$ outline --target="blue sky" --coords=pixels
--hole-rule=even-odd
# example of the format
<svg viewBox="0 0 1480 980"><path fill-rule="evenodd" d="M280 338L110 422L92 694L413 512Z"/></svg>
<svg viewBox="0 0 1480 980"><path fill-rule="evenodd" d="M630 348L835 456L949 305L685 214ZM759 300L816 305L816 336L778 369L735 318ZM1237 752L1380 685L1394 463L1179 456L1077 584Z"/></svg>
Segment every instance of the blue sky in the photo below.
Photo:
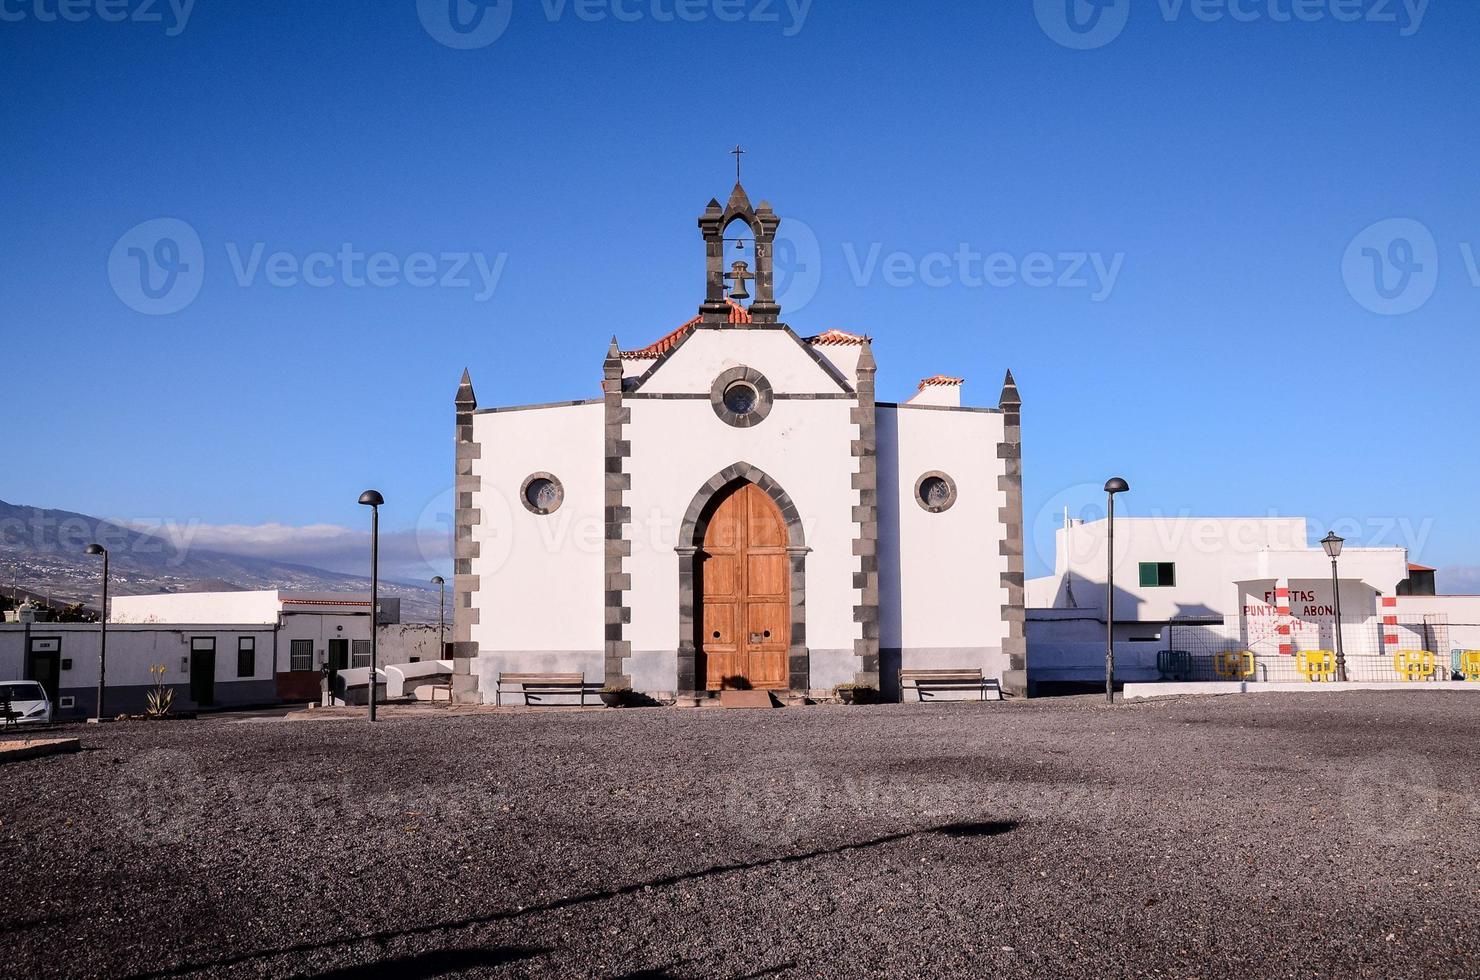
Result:
<svg viewBox="0 0 1480 980"><path fill-rule="evenodd" d="M0 167L0 324L7 364L0 406L11 439L0 499L205 528L203 541L279 550L312 561L316 544L363 528L360 489L385 491L384 526L404 534L434 521L451 482L452 394L466 365L485 405L591 397L608 337L642 345L691 316L703 294L697 213L733 181L732 144L746 145L746 185L799 231L789 321L803 334L837 326L875 336L882 399L906 399L921 376L964 374L968 402L991 405L1010 366L1024 394L1030 575L1044 572L1058 513L1093 505L1108 474L1126 475L1132 514L1305 514L1366 544L1409 544L1416 560L1454 570L1449 587L1479 582L1480 532L1473 512L1476 332L1480 311L1477 80L1480 4L1357 0L1237 0L1232 7L1118 0L1083 34L1065 33L1066 0L987 3L704 0L677 0L512 0L506 30L480 48L452 49L438 0L343 3L78 1L70 20L52 17L57 0L0 2ZM179 311L157 316L128 280L136 225L181 221L198 237ZM388 253L379 281L366 281L371 254Z"/></svg>

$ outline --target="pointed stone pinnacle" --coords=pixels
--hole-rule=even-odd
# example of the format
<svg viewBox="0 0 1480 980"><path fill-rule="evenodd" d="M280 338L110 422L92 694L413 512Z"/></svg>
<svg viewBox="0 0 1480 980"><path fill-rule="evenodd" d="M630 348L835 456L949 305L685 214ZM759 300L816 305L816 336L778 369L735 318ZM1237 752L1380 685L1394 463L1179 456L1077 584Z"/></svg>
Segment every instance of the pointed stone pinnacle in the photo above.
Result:
<svg viewBox="0 0 1480 980"><path fill-rule="evenodd" d="M455 404L460 407L469 406L476 406L476 396L473 388L470 371L465 368L460 381L455 398Z"/></svg>
<svg viewBox="0 0 1480 980"><path fill-rule="evenodd" d="M1010 368L1006 373L1003 387L998 406L1021 406L1022 402L1021 397Z"/></svg>

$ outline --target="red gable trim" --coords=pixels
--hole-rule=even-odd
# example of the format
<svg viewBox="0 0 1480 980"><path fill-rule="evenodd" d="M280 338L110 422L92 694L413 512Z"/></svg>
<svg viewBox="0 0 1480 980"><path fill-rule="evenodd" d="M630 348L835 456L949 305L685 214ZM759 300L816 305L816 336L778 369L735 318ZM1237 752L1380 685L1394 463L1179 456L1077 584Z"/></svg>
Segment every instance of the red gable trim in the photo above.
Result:
<svg viewBox="0 0 1480 980"><path fill-rule="evenodd" d="M813 345L829 346L842 345L860 346L871 340L867 336L849 333L835 328L827 330L820 334L811 337L803 338L804 342Z"/></svg>
<svg viewBox="0 0 1480 980"><path fill-rule="evenodd" d="M702 322L702 316L697 316L646 347L637 350L620 352L620 357L625 360L654 360L670 350L697 325ZM746 325L752 322L748 309L730 301L730 325Z"/></svg>
<svg viewBox="0 0 1480 980"><path fill-rule="evenodd" d="M919 384L919 389L922 390L927 387L934 386L961 386L964 382L965 378L937 375L922 380Z"/></svg>

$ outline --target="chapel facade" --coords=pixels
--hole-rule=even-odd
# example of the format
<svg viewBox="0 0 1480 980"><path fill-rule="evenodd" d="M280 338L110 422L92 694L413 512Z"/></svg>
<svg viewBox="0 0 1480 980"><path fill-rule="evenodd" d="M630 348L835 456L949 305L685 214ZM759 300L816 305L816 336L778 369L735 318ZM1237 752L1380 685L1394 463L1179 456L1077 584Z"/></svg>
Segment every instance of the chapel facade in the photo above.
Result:
<svg viewBox="0 0 1480 980"><path fill-rule="evenodd" d="M1010 371L995 407L961 406L961 377L932 376L907 403L877 403L870 338L834 329L804 337L783 321L775 293L774 250L780 219L765 201L755 208L738 180L726 205L712 199L699 219L706 260L705 296L696 317L649 345L623 350L614 337L603 359L601 393L583 401L508 407L480 407L467 371L456 393L454 690L457 701L493 703L499 674L561 672L654 695L690 695L739 688L815 694L848 682L872 686L891 696L901 669L980 668L1010 693L1026 693L1020 397ZM748 231L753 260L724 268L729 231Z"/></svg>

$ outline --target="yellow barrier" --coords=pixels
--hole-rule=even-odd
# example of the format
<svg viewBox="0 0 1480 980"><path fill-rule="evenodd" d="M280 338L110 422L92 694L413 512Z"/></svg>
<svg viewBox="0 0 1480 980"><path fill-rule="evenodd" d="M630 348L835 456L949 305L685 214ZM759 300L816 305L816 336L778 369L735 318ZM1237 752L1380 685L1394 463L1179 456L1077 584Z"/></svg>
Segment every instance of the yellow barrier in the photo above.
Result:
<svg viewBox="0 0 1480 980"><path fill-rule="evenodd" d="M1432 678L1435 672L1436 660L1435 654L1428 651L1400 650L1395 655L1395 669L1403 680L1411 682L1424 681Z"/></svg>
<svg viewBox="0 0 1480 980"><path fill-rule="evenodd" d="M1467 681L1480 681L1480 651L1468 650L1461 653L1459 671Z"/></svg>
<svg viewBox="0 0 1480 980"><path fill-rule="evenodd" d="M1315 651L1300 651L1297 656L1297 669L1309 682L1335 682L1337 674L1337 662L1335 652L1316 649Z"/></svg>
<svg viewBox="0 0 1480 980"><path fill-rule="evenodd" d="M1218 676L1227 679L1242 679L1252 677L1256 674L1256 661L1255 656L1251 651L1243 650L1218 652L1215 656L1215 671Z"/></svg>

